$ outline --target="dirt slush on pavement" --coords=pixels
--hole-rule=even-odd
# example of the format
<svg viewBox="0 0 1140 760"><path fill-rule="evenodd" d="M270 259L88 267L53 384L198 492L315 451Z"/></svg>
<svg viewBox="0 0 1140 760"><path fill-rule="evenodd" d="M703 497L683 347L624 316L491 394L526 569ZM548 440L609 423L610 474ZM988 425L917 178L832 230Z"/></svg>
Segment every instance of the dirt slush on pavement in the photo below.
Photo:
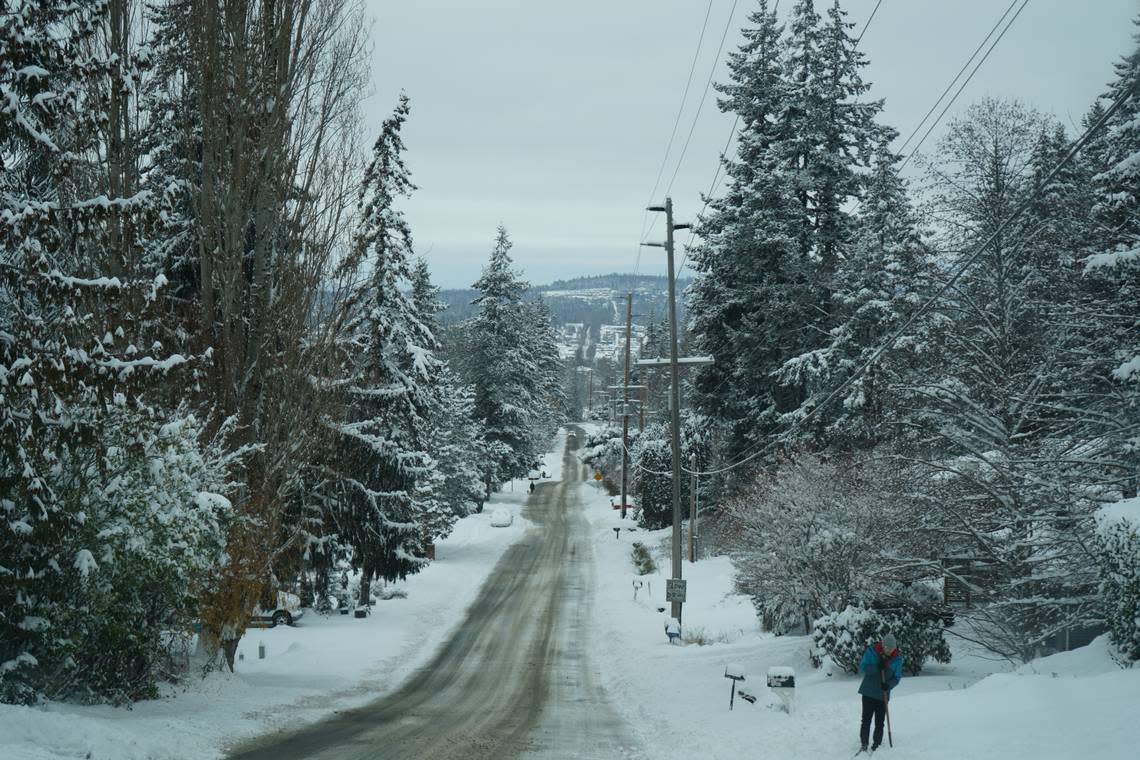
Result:
<svg viewBox="0 0 1140 760"><path fill-rule="evenodd" d="M568 437L563 460L563 481L539 483L522 514L536 525L503 555L456 632L432 660L392 694L293 732L269 734L247 743L230 755L232 760L375 760L381 758L448 760L594 758L601 760L642 757L598 684L588 655L587 631L593 597L594 563L582 504L572 483L582 479L583 468L574 453L580 433Z"/></svg>

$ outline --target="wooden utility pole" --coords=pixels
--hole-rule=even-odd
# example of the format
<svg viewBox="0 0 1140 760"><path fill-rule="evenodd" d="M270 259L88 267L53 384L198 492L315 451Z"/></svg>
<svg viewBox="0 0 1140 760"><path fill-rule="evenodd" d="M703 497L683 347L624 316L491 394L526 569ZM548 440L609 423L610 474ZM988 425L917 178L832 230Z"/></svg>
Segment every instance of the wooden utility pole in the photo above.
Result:
<svg viewBox="0 0 1140 760"><path fill-rule="evenodd" d="M631 360L632 297L632 292L627 292L627 309L623 393L622 422L623 433L622 442L623 447L622 458L621 489L621 506L620 515L621 519L625 519L627 514L628 471L629 461L629 392Z"/></svg>
<svg viewBox="0 0 1140 760"><path fill-rule="evenodd" d="M674 231L673 210L671 198L667 196L665 204L666 222L666 242L670 331L671 419L672 447L672 497L673 517L672 576L676 581L682 578L681 565L680 525L681 519L680 494L680 410L678 348L674 260ZM673 617L681 623L683 601L677 600L672 602Z"/></svg>
<svg viewBox="0 0 1140 760"><path fill-rule="evenodd" d="M588 382L588 392L587 396L588 406L588 417L592 410L593 386L593 368L587 368Z"/></svg>
<svg viewBox="0 0 1140 760"><path fill-rule="evenodd" d="M697 510L698 506L697 495L698 483L697 474L697 457L694 452L690 457L690 471L691 475L690 488L690 504L688 550L690 563L696 562L698 530Z"/></svg>
<svg viewBox="0 0 1140 760"><path fill-rule="evenodd" d="M676 312L676 290L674 264L674 230L690 228L690 224L674 224L671 197L666 197L664 206L651 206L646 210L666 213L666 243L642 243L648 246L665 248L667 256L670 339L670 358L667 362L660 360L643 360L638 362L638 366L660 366L665 363L670 367L671 383L670 391L672 454L672 567L671 580L667 589L667 601L671 602L672 617L680 623L682 619L682 610L686 595L685 585L682 579L682 558L681 525L683 518L681 507L680 491L681 475L679 370L681 365L700 365L713 363L711 357L687 358L681 360L678 356L678 332Z"/></svg>

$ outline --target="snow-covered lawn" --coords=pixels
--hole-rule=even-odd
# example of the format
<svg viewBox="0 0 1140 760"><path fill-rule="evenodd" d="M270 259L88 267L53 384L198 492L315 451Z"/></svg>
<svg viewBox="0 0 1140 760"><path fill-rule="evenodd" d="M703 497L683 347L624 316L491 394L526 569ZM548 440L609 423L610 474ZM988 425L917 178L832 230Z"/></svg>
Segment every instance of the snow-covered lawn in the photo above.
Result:
<svg viewBox="0 0 1140 760"><path fill-rule="evenodd" d="M807 659L808 639L802 636L776 637L760 632L750 603L733 591L730 562L722 557L684 565L689 601L684 608L685 636L702 635L709 645L669 646L664 631L664 582L669 573L669 556L656 550L670 530L625 532L616 540L612 528L623 525L602 489L587 482L581 485L594 532L599 580L593 647L610 699L644 743L647 756L737 760L748 757L800 760L850 757L858 747L859 696L857 678L837 670L813 669ZM1114 760L1135 757L1140 741L1140 669L1122 670L1109 658L1104 637L1082 650L1055 655L1015 669L1008 663L990 660L958 639L952 639L954 659L949 665L928 664L920 677L904 678L890 705L894 744L887 757L898 760ZM795 707L790 715L779 709L779 701L765 686L765 674L771 666L791 666L796 672ZM654 549L659 572L638 578L629 559L634 540ZM738 688L758 698L754 706L737 696L733 712L729 711L730 681L723 676L728 665L742 667L747 678ZM634 578L644 583L634 602Z"/></svg>
<svg viewBox="0 0 1140 760"><path fill-rule="evenodd" d="M251 629L241 642L236 672L189 679L184 685L170 689L166 698L135 704L132 709L54 703L34 708L0 705L0 757L4 760L54 760L58 758L89 758L93 760L203 760L220 757L234 742L279 727L294 727L336 711L361 704L391 690L428 659L451 634L504 550L530 527L519 513L529 491L525 478L509 485L486 505L483 513L459 520L452 535L437 545L437 558L424 571L396 585L407 592L407 598L378 602L371 617L361 620L348 616L323 617L310 611L293 628ZM510 510L514 517L511 527L491 528L491 514L499 509ZM550 459L560 464L564 435L555 442L559 456ZM266 659L257 659L260 644L265 643Z"/></svg>

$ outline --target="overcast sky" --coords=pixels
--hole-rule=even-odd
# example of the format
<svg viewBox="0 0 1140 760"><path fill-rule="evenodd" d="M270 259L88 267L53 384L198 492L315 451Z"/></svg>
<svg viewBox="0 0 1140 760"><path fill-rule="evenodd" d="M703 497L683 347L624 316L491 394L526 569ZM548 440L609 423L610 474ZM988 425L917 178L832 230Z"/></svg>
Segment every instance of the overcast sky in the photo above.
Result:
<svg viewBox="0 0 1140 760"><path fill-rule="evenodd" d="M512 234L516 264L535 285L575 275L634 270L645 205L665 153L708 5L702 0L366 0L372 21L374 94L364 105L369 134L374 136L402 88L411 96L412 113L405 132L409 163L419 189L405 206L420 253L426 254L436 282L446 288L472 284L488 256L496 227L501 221ZM1139 0L1032 0L946 117L983 95L1016 96L1074 126L1113 75L1112 64L1130 49ZM874 85L870 95L887 99L883 120L908 135L1009 4L1004 0L884 0L860 47L871 59L863 77ZM716 171L716 159L729 134L733 118L720 113L710 89L671 190L679 221L693 216ZM724 56L715 57L734 1L714 0L687 102L658 197L663 195L714 65L716 82L725 80ZM757 0L738 0L724 50L739 44L739 31ZM876 0L845 0L844 6L860 30ZM646 248L639 267L643 273L664 273L663 253ZM782 0L780 14L783 19L795 0ZM822 14L831 0L816 0Z"/></svg>

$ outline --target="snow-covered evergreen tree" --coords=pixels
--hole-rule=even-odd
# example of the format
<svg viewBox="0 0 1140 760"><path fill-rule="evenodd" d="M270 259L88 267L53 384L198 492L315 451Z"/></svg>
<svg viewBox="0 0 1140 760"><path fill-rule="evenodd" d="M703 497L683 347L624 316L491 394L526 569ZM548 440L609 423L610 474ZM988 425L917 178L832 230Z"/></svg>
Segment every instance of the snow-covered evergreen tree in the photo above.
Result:
<svg viewBox="0 0 1140 760"><path fill-rule="evenodd" d="M1140 120L1140 33L1136 34L1137 47L1116 66L1117 75L1103 98L1106 102L1124 98L1122 107L1109 119L1101 138L1090 149L1095 189L1091 254L1084 259L1086 285L1084 289L1085 312L1095 326L1096 348L1088 352L1087 374L1109 381L1090 402L1099 419L1098 432L1110 442L1113 479L1126 497L1135 497L1140 487L1140 438L1130 421L1140 416L1140 313L1135 306L1140 300ZM1098 103L1085 121L1095 123L1105 108ZM1140 28L1140 17L1134 23Z"/></svg>
<svg viewBox="0 0 1140 760"><path fill-rule="evenodd" d="M157 329L166 277L149 266L144 251L157 211L151 194L138 188L130 166L138 159L113 131L132 107L143 47L124 38L115 50L98 43L102 28L121 21L121 7L40 0L17 3L0 21L0 219L0 524L0 700L31 701L41 696L126 700L152 694L164 660L162 632L188 625L195 612L193 593L219 559L227 501L213 492L226 489L227 456L205 453L199 442L199 425L185 409L164 408L157 383L168 382L188 366L189 358L164 347L165 331Z"/></svg>
<svg viewBox="0 0 1140 760"><path fill-rule="evenodd" d="M345 328L350 341L344 358L349 379L347 419L333 422L342 442L338 458L340 500L335 518L341 538L353 547L353 567L361 572L360 603L368 602L370 582L375 578L396 579L418 570L423 564L422 510L435 510L434 496L426 486L434 464L427 449L427 420L431 399L430 383L438 362L434 356L435 338L422 321L407 288L413 277L411 229L396 203L415 189L402 156L404 148L400 133L409 113L409 99L403 94L392 116L384 121L361 186L358 202L360 225L351 262L368 272L359 292L357 315Z"/></svg>
<svg viewBox="0 0 1140 760"><path fill-rule="evenodd" d="M485 497L483 484L484 442L482 430L474 415L474 389L446 366L441 374L431 420L430 449L441 481L434 492L452 518L452 522L442 521L436 532L437 537L444 537L453 525L453 520L481 510Z"/></svg>
<svg viewBox="0 0 1140 760"><path fill-rule="evenodd" d="M898 157L889 149L893 132L885 129L879 141L860 212L855 242L835 273L833 301L837 323L831 330L829 344L790 360L779 370L784 383L807 388L805 403L785 417L790 425L823 401L825 396L863 366L891 334L921 305L933 279L932 255L921 240L905 184L897 172ZM891 435L891 423L898 421L890 408L897 396L891 386L909 377L909 371L929 344L920 333L923 325L914 325L909 335L903 336L851 386L843 398L832 403L814 418L813 424L796 430L795 440L848 449L853 446L872 446Z"/></svg>
<svg viewBox="0 0 1140 760"><path fill-rule="evenodd" d="M863 171L868 165L879 131L873 120L882 104L862 99L868 88L858 74L865 61L855 48L844 13L836 3L823 23L811 0L801 0L793 8L785 37L765 1L751 17L742 49L729 58L731 84L725 86L721 109L739 114L741 125L736 158L724 160L729 188L709 204L711 211L699 225L703 241L692 257L699 276L688 292L693 334L700 351L712 354L715 361L696 381L701 408L727 429L726 454L730 459L767 437L779 425L780 415L800 407L807 392L793 372L780 379L779 368L790 359L818 349L836 320L833 294L837 267L852 253L857 225L850 206L862 196Z"/></svg>
<svg viewBox="0 0 1140 760"><path fill-rule="evenodd" d="M472 355L463 368L465 376L475 389L475 414L481 425L487 446L487 456L484 466L484 481L488 491L510 478L524 476L540 452L535 445L534 431L542 422L538 415L541 398L539 357L532 353L534 330L543 326L534 324L534 313L528 309L523 297L528 285L515 273L509 252L512 245L505 227L499 226L489 263L473 286L480 292L474 302L479 308L479 313L469 324Z"/></svg>

